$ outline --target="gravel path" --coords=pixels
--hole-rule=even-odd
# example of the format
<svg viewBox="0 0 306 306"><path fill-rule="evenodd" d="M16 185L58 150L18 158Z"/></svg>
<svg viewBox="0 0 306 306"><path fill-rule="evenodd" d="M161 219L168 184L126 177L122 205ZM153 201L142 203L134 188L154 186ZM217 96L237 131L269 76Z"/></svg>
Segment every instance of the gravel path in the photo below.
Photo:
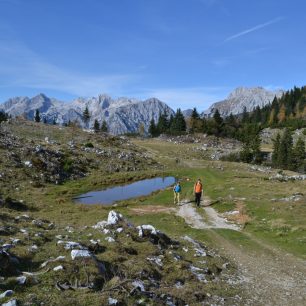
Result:
<svg viewBox="0 0 306 306"><path fill-rule="evenodd" d="M227 222L224 218L220 217L214 208L207 206L209 199L205 198L202 202L202 208L196 208L194 203L192 203L188 200L182 200L177 211L177 215L185 219L185 222L194 228L198 229L202 229L221 228L235 230L237 231L241 229L235 224ZM202 216L197 210L202 209L203 207L205 214L204 219Z"/></svg>
<svg viewBox="0 0 306 306"><path fill-rule="evenodd" d="M243 300L243 305L263 305L272 306L276 305L285 306L306 306L306 263L302 260L264 243L256 239L250 234L246 234L249 239L258 244L258 249L253 251L248 250L243 247L233 243L223 237L212 229L224 228L239 231L239 226L226 222L225 218L221 218L213 208L205 206L209 204L205 198L201 208L195 208L195 205L188 200L182 201L177 209L177 215L181 216L192 228L209 230L213 239L218 247L220 253L230 258L237 266L240 274L241 284L248 294ZM205 213L204 218L202 216L203 209Z"/></svg>

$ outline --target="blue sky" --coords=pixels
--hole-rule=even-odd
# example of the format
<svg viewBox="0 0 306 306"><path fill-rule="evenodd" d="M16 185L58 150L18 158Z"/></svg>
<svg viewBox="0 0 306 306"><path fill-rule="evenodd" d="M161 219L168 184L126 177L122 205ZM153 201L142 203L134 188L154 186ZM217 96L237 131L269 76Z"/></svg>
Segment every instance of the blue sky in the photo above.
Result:
<svg viewBox="0 0 306 306"><path fill-rule="evenodd" d="M154 96L174 107L205 109L213 102L223 99L237 86L262 86L269 89L281 88L286 89L306 84L306 1L298 0L125 0L0 0L0 103L13 96L33 96L40 92L67 101L79 96L93 96L103 92L115 97L126 96L144 99Z"/></svg>

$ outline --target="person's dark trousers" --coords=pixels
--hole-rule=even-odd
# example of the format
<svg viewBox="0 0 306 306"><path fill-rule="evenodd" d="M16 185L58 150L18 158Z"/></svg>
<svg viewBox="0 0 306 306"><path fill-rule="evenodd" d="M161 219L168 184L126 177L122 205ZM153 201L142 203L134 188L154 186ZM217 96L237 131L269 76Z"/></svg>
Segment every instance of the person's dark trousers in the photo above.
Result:
<svg viewBox="0 0 306 306"><path fill-rule="evenodd" d="M201 197L202 193L201 192L199 193L195 193L195 201L197 206L199 207L200 205Z"/></svg>

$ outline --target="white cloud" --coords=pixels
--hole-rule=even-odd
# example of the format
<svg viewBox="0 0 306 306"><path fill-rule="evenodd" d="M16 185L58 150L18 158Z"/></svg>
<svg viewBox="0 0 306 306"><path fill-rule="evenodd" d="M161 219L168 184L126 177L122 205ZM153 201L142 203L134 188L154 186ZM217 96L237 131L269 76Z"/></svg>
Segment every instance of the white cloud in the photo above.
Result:
<svg viewBox="0 0 306 306"><path fill-rule="evenodd" d="M226 38L224 41L225 42L227 42L237 38L248 34L258 30L266 27L273 24L278 22L284 19L283 17L278 17L276 18L271 20L267 22L259 24L253 27L235 34Z"/></svg>
<svg viewBox="0 0 306 306"><path fill-rule="evenodd" d="M78 72L66 70L48 62L23 44L19 42L5 41L0 41L0 81L2 87L22 87L42 90L49 89L60 91L74 95L81 96L87 96L96 95L100 93L114 93L120 91L123 86L136 79L135 75L124 74L94 75L84 75Z"/></svg>

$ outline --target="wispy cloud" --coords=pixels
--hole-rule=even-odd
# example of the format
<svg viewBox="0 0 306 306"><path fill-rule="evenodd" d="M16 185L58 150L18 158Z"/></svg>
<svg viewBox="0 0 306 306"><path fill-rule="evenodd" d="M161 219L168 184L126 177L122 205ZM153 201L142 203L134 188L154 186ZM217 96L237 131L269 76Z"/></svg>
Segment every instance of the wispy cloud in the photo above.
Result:
<svg viewBox="0 0 306 306"><path fill-rule="evenodd" d="M87 96L96 95L100 93L108 93L113 94L121 91L124 86L137 79L136 75L126 74L112 74L86 75L76 71L68 70L53 64L38 55L25 45L19 42L5 41L0 41L0 79L1 87L14 88L30 88L40 90L44 90L49 89L59 91L73 95L82 96Z"/></svg>
<svg viewBox="0 0 306 306"><path fill-rule="evenodd" d="M180 87L178 88L166 88L146 89L142 92L135 95L134 96L141 98L155 97L166 103L174 109L180 108L184 110L185 109L190 109L196 107L200 112L206 109L214 102L219 101L225 97L229 90L229 88L223 87Z"/></svg>
<svg viewBox="0 0 306 306"><path fill-rule="evenodd" d="M271 20L267 22L259 24L253 27L228 37L223 41L226 42L227 42L240 37L248 34L266 27L268 26L276 23L279 22L285 18L281 17L278 17L276 18Z"/></svg>
<svg viewBox="0 0 306 306"><path fill-rule="evenodd" d="M262 47L264 48L259 48L246 50L242 52L236 52L235 55L229 56L225 56L217 58L212 59L211 63L214 67L219 68L223 68L228 67L228 66L237 62L237 60L240 61L245 58L249 59L250 58L254 58L259 55L260 55L265 52L270 50L270 48L268 47Z"/></svg>

